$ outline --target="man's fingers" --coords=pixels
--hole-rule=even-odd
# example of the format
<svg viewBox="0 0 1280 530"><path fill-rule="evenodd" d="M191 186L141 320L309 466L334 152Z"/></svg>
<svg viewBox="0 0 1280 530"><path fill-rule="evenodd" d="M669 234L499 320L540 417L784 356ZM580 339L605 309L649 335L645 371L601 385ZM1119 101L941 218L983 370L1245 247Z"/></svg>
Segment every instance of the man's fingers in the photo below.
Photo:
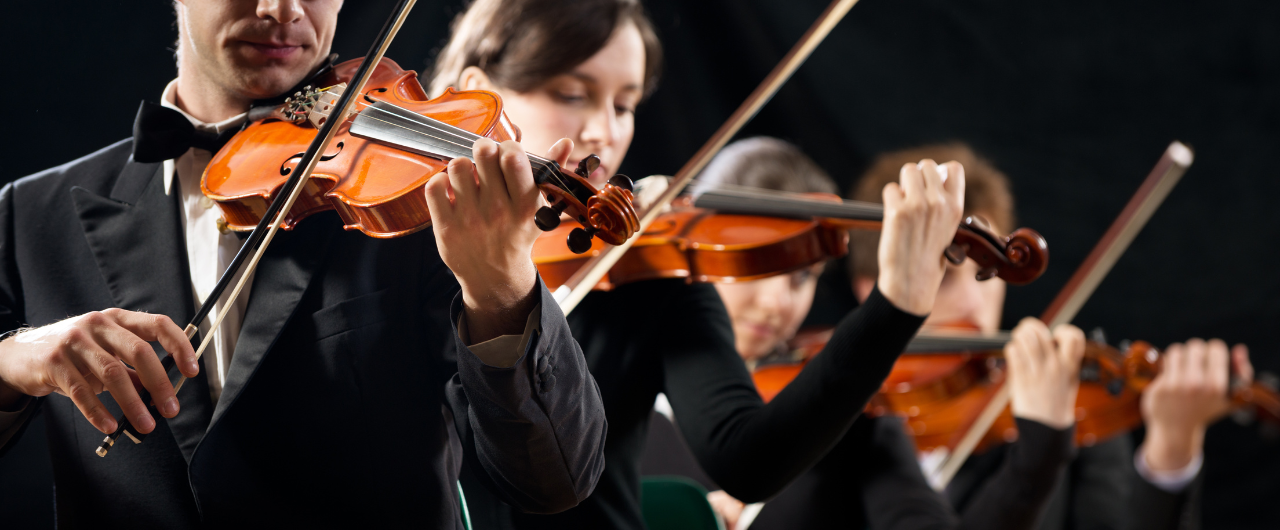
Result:
<svg viewBox="0 0 1280 530"><path fill-rule="evenodd" d="M1063 324L1056 327L1053 331L1053 336L1056 343L1060 362L1074 373L1079 369L1085 350L1085 338L1083 332L1078 327L1068 324Z"/></svg>
<svg viewBox="0 0 1280 530"><path fill-rule="evenodd" d="M900 208L905 194L900 184L891 182L882 189L882 202L885 206L886 210L896 210Z"/></svg>
<svg viewBox="0 0 1280 530"><path fill-rule="evenodd" d="M908 163L903 166L900 171L899 181L901 188L901 193L903 198L906 202L921 200L925 189L924 178L917 164Z"/></svg>
<svg viewBox="0 0 1280 530"><path fill-rule="evenodd" d="M1206 343L1206 360L1205 369L1207 382L1211 390L1222 393L1224 398L1229 385L1230 375L1230 358L1227 345L1221 339L1212 339Z"/></svg>
<svg viewBox="0 0 1280 530"><path fill-rule="evenodd" d="M478 187L476 174L477 170L472 160L465 158L455 158L449 162L447 173L451 201L455 208L464 209L473 208Z"/></svg>
<svg viewBox="0 0 1280 530"><path fill-rule="evenodd" d="M942 183L943 187L943 192L947 198L948 202L958 205L959 212L963 213L965 188L966 187L964 169L963 165L955 161L950 161L945 164L948 172L948 178ZM1010 230L1012 227L997 227L1001 230Z"/></svg>
<svg viewBox="0 0 1280 530"><path fill-rule="evenodd" d="M93 335L86 331L73 328L67 342L72 350L70 354L79 356L81 362L104 386L112 395L122 410L136 428L143 433L148 433L155 427L155 420L151 416L134 385L128 369L123 362L97 344Z"/></svg>
<svg viewBox="0 0 1280 530"><path fill-rule="evenodd" d="M164 417L173 418L177 413L179 408L174 389L165 370L151 345L127 329L113 323L93 327L94 340L106 350L135 368L137 381L150 392L152 400ZM131 385L134 378L130 377ZM126 376L132 375L126 371Z"/></svg>
<svg viewBox="0 0 1280 530"><path fill-rule="evenodd" d="M198 375L199 369L193 346L183 330L167 316L113 309L103 313L112 318L115 324L144 341L157 341L174 358L176 365L185 377L194 377ZM131 364L142 369L133 360L122 356ZM154 352L148 344L147 351L154 357ZM144 371L143 380L148 381ZM149 384L147 388L152 388Z"/></svg>
<svg viewBox="0 0 1280 530"><path fill-rule="evenodd" d="M429 211L432 217L433 224L439 221L447 218L452 213L453 205L449 197L449 187L450 182L447 174L443 172L432 177L424 187L424 191Z"/></svg>
<svg viewBox="0 0 1280 530"><path fill-rule="evenodd" d="M924 159L919 162L918 166L922 178L923 190L928 198L941 197L943 192L943 184L941 175L936 162L930 159Z"/></svg>
<svg viewBox="0 0 1280 530"><path fill-rule="evenodd" d="M1161 372L1159 378L1169 384L1182 381L1183 376L1186 353L1184 345L1175 343L1170 345L1165 351L1161 358Z"/></svg>
<svg viewBox="0 0 1280 530"><path fill-rule="evenodd" d="M100 400L87 381L71 363L64 363L50 368L55 383L63 394L69 397L90 423L97 429L106 435L115 431L118 426L116 421Z"/></svg>
<svg viewBox="0 0 1280 530"><path fill-rule="evenodd" d="M1243 344L1237 344L1231 350L1231 355L1234 372L1238 378L1247 383L1252 383L1254 376L1254 369L1249 358L1249 354L1247 346Z"/></svg>

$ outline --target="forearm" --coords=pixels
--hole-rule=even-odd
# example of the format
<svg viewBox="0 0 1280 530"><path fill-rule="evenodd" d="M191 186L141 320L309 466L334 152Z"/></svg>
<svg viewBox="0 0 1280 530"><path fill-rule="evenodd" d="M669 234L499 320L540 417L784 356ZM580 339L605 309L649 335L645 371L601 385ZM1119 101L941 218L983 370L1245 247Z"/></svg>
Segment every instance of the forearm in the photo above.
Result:
<svg viewBox="0 0 1280 530"><path fill-rule="evenodd" d="M465 394L467 429L471 432L474 455L500 496L522 510L539 513L554 513L575 506L591 492L603 469L603 448L606 428L603 406L598 389L558 307L539 282L538 289L542 303L540 332L533 334L523 356L511 367L488 366L468 350L460 337L456 337L459 356L457 381ZM462 303L455 302L455 319Z"/></svg>
<svg viewBox="0 0 1280 530"><path fill-rule="evenodd" d="M961 515L961 527L980 529L1009 529L1030 528L1036 521L1053 491L1059 478L1074 455L1073 439L1074 427L1055 429L1035 421L1018 418L1019 439L1012 447L998 471L986 482Z"/></svg>
<svg viewBox="0 0 1280 530"><path fill-rule="evenodd" d="M817 356L788 387L767 405L750 407L745 404L730 410L727 417L684 417L678 404L676 415L685 431L695 431L691 444L704 468L728 493L745 502L755 502L772 496L820 459L840 439L891 370L897 357L924 320L895 308L876 291L867 301L840 323L823 353ZM707 400L725 400L719 396L702 396Z"/></svg>

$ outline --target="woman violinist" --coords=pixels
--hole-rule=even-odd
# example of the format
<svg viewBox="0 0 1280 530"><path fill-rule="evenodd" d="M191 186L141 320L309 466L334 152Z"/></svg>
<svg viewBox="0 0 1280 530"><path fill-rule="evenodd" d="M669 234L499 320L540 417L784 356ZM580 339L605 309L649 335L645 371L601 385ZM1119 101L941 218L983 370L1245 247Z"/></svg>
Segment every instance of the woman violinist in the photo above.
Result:
<svg viewBox="0 0 1280 530"><path fill-rule="evenodd" d="M1045 327L1028 321L1014 331L1015 340L1007 351L1011 364L1032 368L1010 373L1010 377L1030 380L1013 386L1019 427L1024 432L1000 470L967 510L958 514L929 486L917 463L915 447L901 420L895 416L860 417L826 457L765 506L748 528L785 528L790 529L847 527L1028 529L1040 513L1071 454L1072 416L1078 369L1085 341L1079 330L1065 325L1051 335ZM786 346L809 311L817 284L820 265L787 275L737 284L716 284L734 325L737 351L748 364L761 365L790 360ZM833 193L836 186L812 160L788 143L773 138L751 138L727 146L699 179L702 186L733 185L802 193ZM709 497L731 526L741 513L742 504L719 490Z"/></svg>
<svg viewBox="0 0 1280 530"><path fill-rule="evenodd" d="M1189 512L1194 489L1190 487L1200 471L1205 429L1228 411L1229 366L1234 366L1237 377L1248 380L1253 376L1246 349L1239 345L1229 352L1224 342L1193 339L1167 347L1163 357L1164 370L1143 394L1141 408L1148 437L1135 455L1128 437L1122 436L1080 449L1038 526L1042 529L1071 528L1174 528L1182 514ZM914 157L942 157L961 161L967 168L966 209L991 221L997 228L1014 226L1013 201L1005 176L963 144L953 144L905 150L880 156L856 186L851 199L877 201L876 189L893 178L894 167ZM925 325L964 323L989 334L998 330L1005 295L1001 281L976 282L969 263L948 268L932 312ZM956 508L966 513L982 496L997 469L1015 453L1015 447L1003 447L970 458L946 491ZM877 273L875 233L855 232L851 238L850 274L855 294L861 299L870 291ZM1019 412L1019 386L1035 380L1018 376L1019 366L1011 360L1008 367L1015 415Z"/></svg>
<svg viewBox="0 0 1280 530"><path fill-rule="evenodd" d="M881 275L866 302L836 328L829 350L799 376L798 383L765 406L735 350L732 325L714 286L674 280L648 280L589 295L568 318L599 385L609 421L605 472L593 495L576 508L553 516L519 514L497 502L480 486L494 479L469 461L463 483L477 528L642 528L637 465L656 394L664 391L675 409L681 429L705 470L731 494L749 501L768 499L820 458L837 442L873 394L929 310L944 271L942 253L952 239L960 219L963 184L962 168L953 164L945 183L932 161L904 171L902 182L887 185ZM532 150L545 149L562 136L575 139L570 164L592 153L600 155L602 169L591 177L601 179L621 164L633 135L636 106L654 86L662 52L648 20L636 0L478 0L454 22L452 38L438 59L430 91L436 95L447 87L493 90L503 96L509 117L523 128L523 143Z"/></svg>

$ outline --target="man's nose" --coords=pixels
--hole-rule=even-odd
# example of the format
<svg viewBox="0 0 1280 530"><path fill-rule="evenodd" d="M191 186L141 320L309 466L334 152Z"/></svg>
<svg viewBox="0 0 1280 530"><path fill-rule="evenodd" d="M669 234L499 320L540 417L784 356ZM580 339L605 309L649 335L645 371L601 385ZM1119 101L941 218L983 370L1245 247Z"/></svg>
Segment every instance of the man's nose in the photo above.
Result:
<svg viewBox="0 0 1280 530"><path fill-rule="evenodd" d="M301 4L301 0L259 0L256 13L259 18L269 18L280 24L286 24L294 22L300 19L304 13Z"/></svg>

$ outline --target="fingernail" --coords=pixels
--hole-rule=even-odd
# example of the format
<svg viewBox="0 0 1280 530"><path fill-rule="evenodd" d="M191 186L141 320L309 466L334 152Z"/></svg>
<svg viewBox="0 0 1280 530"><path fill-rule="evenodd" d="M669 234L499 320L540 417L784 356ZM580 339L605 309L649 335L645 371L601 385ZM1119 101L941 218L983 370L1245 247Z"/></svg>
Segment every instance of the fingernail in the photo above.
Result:
<svg viewBox="0 0 1280 530"><path fill-rule="evenodd" d="M160 408L163 415L167 417L171 417L177 414L179 410L179 404L176 397L170 397L161 404Z"/></svg>

